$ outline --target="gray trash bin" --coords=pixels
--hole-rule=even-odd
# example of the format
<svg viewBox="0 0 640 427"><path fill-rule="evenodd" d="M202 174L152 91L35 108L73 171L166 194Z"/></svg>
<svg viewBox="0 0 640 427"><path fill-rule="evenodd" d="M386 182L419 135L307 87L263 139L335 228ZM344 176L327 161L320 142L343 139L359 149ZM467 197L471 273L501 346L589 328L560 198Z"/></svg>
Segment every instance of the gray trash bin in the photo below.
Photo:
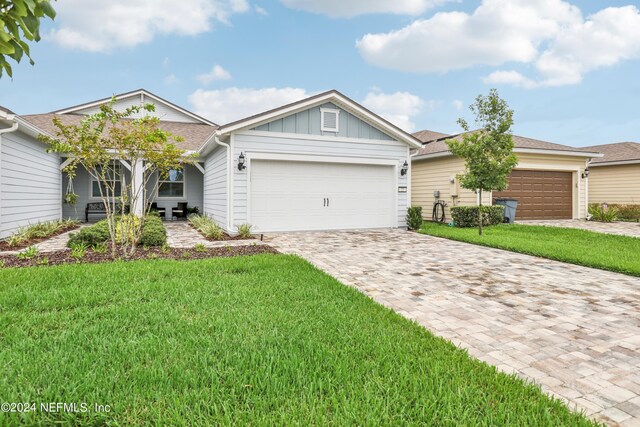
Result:
<svg viewBox="0 0 640 427"><path fill-rule="evenodd" d="M514 223L516 216L516 211L518 203L518 199L510 199L503 198L495 200L495 204L498 205L504 206L504 223Z"/></svg>

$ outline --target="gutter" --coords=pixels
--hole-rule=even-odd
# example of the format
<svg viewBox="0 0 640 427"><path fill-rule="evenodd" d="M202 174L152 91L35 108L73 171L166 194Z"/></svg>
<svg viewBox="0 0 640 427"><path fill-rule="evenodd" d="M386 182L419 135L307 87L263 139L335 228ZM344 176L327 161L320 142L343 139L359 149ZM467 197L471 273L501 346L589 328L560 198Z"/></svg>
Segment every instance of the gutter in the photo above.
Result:
<svg viewBox="0 0 640 427"><path fill-rule="evenodd" d="M6 133L11 133L17 131L19 127L19 124L14 115L3 114L5 120L13 122L12 126L10 128L2 129L0 131L0 177L1 173L2 143L2 135ZM1 181L0 183L0 234L2 231L2 207L1 186Z"/></svg>
<svg viewBox="0 0 640 427"><path fill-rule="evenodd" d="M219 140L218 132L215 132L213 138L214 142L220 146L226 148L227 160L227 192L226 190L227 202L226 223L227 231L232 232L231 223L231 209L232 197L231 193L232 189L232 160L231 149L230 145Z"/></svg>
<svg viewBox="0 0 640 427"><path fill-rule="evenodd" d="M551 155L580 157L599 158L604 156L603 154L591 152L571 151L541 149L525 148L520 148L516 147L513 151L515 153L522 153ZM422 160L453 156L453 154L449 151L441 151L441 152L419 155L417 153L412 156L412 160Z"/></svg>

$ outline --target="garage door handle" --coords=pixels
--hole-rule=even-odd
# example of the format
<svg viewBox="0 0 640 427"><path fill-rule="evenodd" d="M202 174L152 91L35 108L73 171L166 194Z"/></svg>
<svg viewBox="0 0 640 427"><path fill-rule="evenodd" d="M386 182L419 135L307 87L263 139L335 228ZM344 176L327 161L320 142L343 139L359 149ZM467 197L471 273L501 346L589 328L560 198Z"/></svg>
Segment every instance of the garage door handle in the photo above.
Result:
<svg viewBox="0 0 640 427"><path fill-rule="evenodd" d="M329 207L329 198L327 198L327 202L326 206Z"/></svg>

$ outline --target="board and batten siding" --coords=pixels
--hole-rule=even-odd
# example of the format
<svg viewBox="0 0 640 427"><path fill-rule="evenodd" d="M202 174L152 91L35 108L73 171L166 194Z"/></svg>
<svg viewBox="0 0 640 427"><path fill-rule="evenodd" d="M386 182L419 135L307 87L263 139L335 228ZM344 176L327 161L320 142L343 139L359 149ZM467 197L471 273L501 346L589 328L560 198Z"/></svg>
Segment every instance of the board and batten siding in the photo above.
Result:
<svg viewBox="0 0 640 427"><path fill-rule="evenodd" d="M393 138L345 110L338 107L332 103L326 103L322 105L314 107L262 125L252 129L258 131L285 133L296 134L332 136L352 138L359 138L373 140L383 140L392 141ZM333 132L321 131L321 108L330 109L336 109L340 111L338 118L338 132Z"/></svg>
<svg viewBox="0 0 640 427"><path fill-rule="evenodd" d="M403 142L382 140L356 141L337 137L331 138L314 139L298 137L294 134L274 134L267 132L246 131L232 135L231 144L233 156L233 161L236 162L241 152L250 159L253 153L268 153L274 155L300 155L309 156L311 160L314 156L326 158L336 157L343 158L352 158L359 161L363 159L391 160L397 164L397 187L408 187L409 183L406 175L401 177L399 171L403 163L409 160L409 147ZM232 226L248 222L248 190L247 181L249 174L249 169L242 171L233 168L233 198L232 211L233 219ZM397 219L398 227L406 227L406 216L409 193L397 193ZM331 160L321 160L326 163Z"/></svg>
<svg viewBox="0 0 640 427"><path fill-rule="evenodd" d="M433 194L436 189L440 191L440 200L444 200L448 205L446 212L447 221L451 218L450 206L477 206L477 197L475 191L464 189L460 186L456 176L465 172L464 161L458 157L450 156L429 159L414 160L412 164L412 205L423 207L423 218L430 220L435 199ZM577 219L586 218L586 185L581 175L586 166L587 158L554 154L544 154L516 153L518 160L518 164L515 169L528 170L547 170L572 172L573 200L573 216ZM483 193L483 204L488 205L492 204L492 193ZM449 183L452 178L455 183ZM458 197L453 197L456 193Z"/></svg>
<svg viewBox="0 0 640 427"><path fill-rule="evenodd" d="M213 218L219 226L227 230L227 190L228 186L227 179L227 149L218 145L214 151L209 154L205 160L204 191L204 209L203 213Z"/></svg>
<svg viewBox="0 0 640 427"><path fill-rule="evenodd" d="M2 134L0 145L0 238L7 237L21 227L40 222L61 219L62 194L61 189L60 159L57 154L47 153L45 145L18 130L17 132Z"/></svg>
<svg viewBox="0 0 640 427"><path fill-rule="evenodd" d="M123 111L132 106L141 106L147 104L154 104L156 110L152 112L144 110L130 116L133 118L139 118L145 116L157 117L164 121L190 123L201 123L201 122L163 103L155 101L153 98L144 98L139 94L126 97L120 99L115 102L114 107L116 111ZM74 114L79 114L90 115L100 111L100 105L74 111Z"/></svg>
<svg viewBox="0 0 640 427"><path fill-rule="evenodd" d="M636 204L640 204L640 164L630 164L628 165L598 166L591 165L589 179L589 203Z"/></svg>

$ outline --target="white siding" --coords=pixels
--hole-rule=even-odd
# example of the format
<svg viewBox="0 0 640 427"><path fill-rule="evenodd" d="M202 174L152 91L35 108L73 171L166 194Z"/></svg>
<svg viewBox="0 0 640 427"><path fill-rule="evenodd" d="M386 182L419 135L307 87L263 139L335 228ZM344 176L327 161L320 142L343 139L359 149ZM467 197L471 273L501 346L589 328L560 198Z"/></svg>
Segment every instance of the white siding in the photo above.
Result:
<svg viewBox="0 0 640 427"><path fill-rule="evenodd" d="M118 111L123 111L127 108L134 106L138 106L149 103L155 105L155 111L153 112L142 111L138 114L131 116L137 118L147 115L160 118L161 120L166 121L190 123L202 123L192 117L191 117L164 103L155 101L154 98L146 97L143 104L141 94L138 94L117 100L115 104L115 109ZM74 111L74 114L84 114L89 115L100 111L100 105Z"/></svg>
<svg viewBox="0 0 640 427"><path fill-rule="evenodd" d="M280 135L271 135L266 132L250 132L233 134L231 140L234 166L241 152L249 157L254 153L266 153L328 157L353 158L354 162L362 159L393 160L397 166L397 187L408 187L409 183L406 176L401 177L399 171L402 165L409 157L409 149L407 145L398 141L349 140L338 137L327 139L313 139L301 138L294 134L286 136ZM232 211L233 219L232 226L247 222L247 202L248 198L247 189L247 170L240 171L233 167L233 202ZM397 193L397 205L398 227L406 227L406 212L409 193Z"/></svg>
<svg viewBox="0 0 640 427"><path fill-rule="evenodd" d="M207 158L205 162L204 191L204 213L214 218L220 227L227 228L227 151L225 147L218 146Z"/></svg>
<svg viewBox="0 0 640 427"><path fill-rule="evenodd" d="M61 189L60 160L58 155L47 153L44 145L31 137L19 132L3 134L0 147L0 237L6 237L22 226L39 222L59 219L61 215L62 194Z"/></svg>

